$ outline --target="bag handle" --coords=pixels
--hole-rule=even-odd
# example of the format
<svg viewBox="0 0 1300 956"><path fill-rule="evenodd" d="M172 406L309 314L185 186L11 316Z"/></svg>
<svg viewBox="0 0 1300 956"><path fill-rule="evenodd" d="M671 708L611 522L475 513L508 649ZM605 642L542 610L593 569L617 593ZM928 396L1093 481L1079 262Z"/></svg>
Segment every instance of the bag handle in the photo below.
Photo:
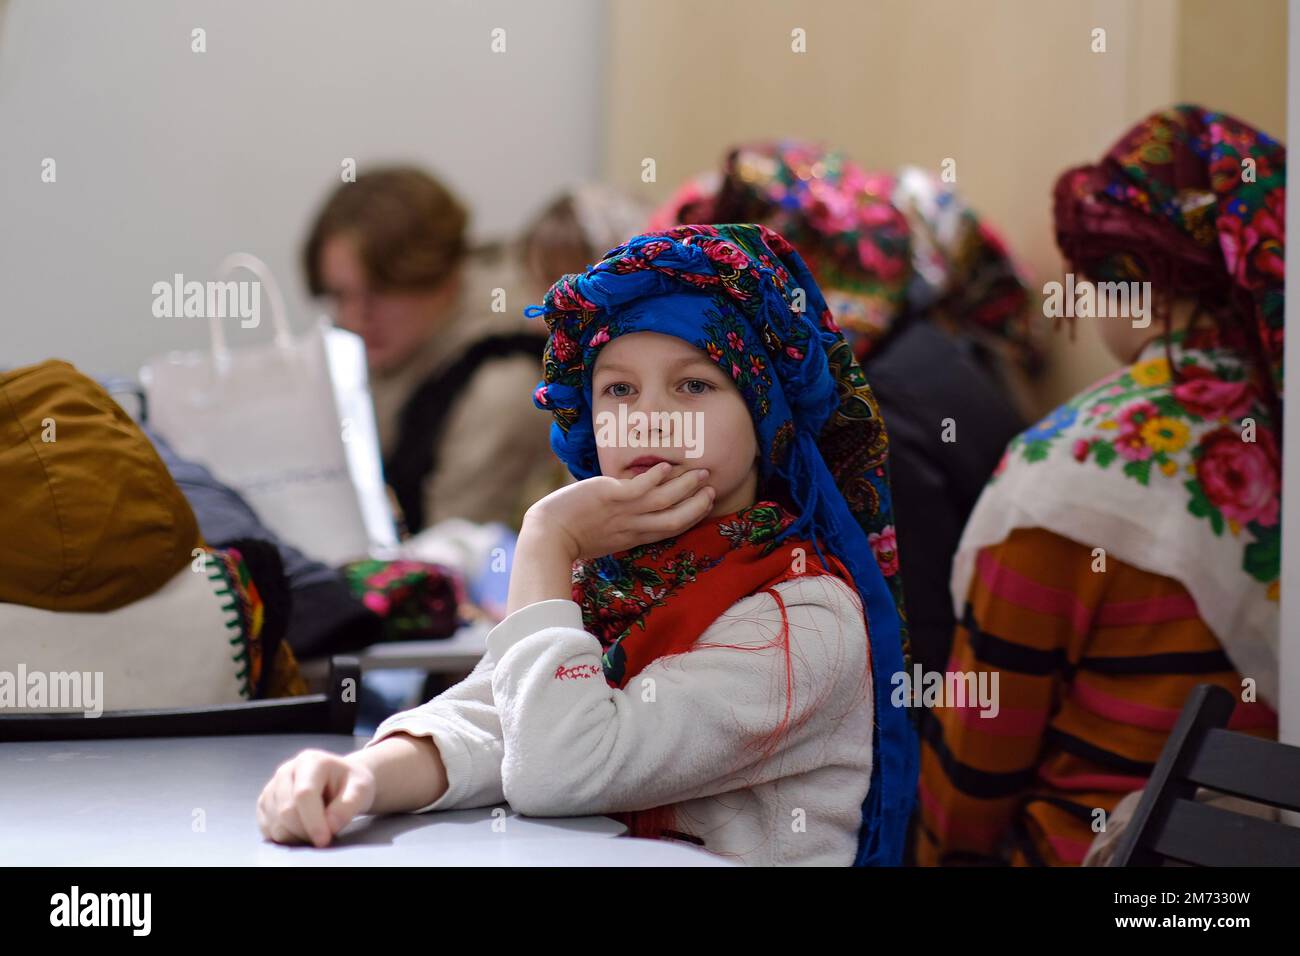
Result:
<svg viewBox="0 0 1300 956"><path fill-rule="evenodd" d="M262 259L249 253L237 252L226 257L218 267L218 275L224 279L240 268L246 269L254 274L266 289L271 311L271 319L274 330L274 342L280 349L292 348L292 334L288 324L286 304L280 288L270 269ZM214 316L209 319L211 347L217 369L222 370L228 366L229 355L220 319Z"/></svg>
<svg viewBox="0 0 1300 956"><path fill-rule="evenodd" d="M126 377L119 377L115 376L102 379L99 384L112 396L127 394L133 395L138 403L138 412L134 419L140 424L148 424L148 405L147 394L142 385Z"/></svg>

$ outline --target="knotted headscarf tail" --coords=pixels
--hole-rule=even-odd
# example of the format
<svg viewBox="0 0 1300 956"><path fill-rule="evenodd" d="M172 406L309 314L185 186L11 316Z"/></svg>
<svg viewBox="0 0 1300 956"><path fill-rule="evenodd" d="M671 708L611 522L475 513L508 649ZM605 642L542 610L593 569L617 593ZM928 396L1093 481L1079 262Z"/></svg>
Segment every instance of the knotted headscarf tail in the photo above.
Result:
<svg viewBox="0 0 1300 956"><path fill-rule="evenodd" d="M811 539L824 566L829 564L821 543L847 566L861 595L866 616L875 691L874 763L857 860L858 864L899 864L915 793L917 742L908 712L890 704L891 677L904 668L906 634L887 469L887 438L873 394L801 256L779 234L761 225L735 224L716 226L688 225L633 237L583 273L563 276L547 291L543 305L524 310L529 317L544 317L550 332L544 356L544 378L534 393L535 405L553 413L551 447L578 480L599 474L592 410L591 374L600 348L618 336L644 330L677 336L703 351L731 376L751 412L760 449L760 482L782 479L797 518L778 537Z"/></svg>

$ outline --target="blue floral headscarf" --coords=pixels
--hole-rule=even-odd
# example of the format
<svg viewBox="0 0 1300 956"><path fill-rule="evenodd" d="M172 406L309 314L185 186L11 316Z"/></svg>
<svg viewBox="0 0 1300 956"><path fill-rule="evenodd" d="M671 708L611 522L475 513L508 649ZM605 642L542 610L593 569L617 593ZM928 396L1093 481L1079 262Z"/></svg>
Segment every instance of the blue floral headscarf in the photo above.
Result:
<svg viewBox="0 0 1300 956"><path fill-rule="evenodd" d="M760 449L760 487L780 478L797 518L780 537L806 537L825 547L848 568L860 592L867 619L875 698L874 760L857 861L858 865L898 865L915 796L917 753L915 734L906 710L891 704L892 677L905 669L906 634L887 469L888 440L874 395L803 259L783 237L765 226L747 225L688 225L633 237L581 274L564 275L526 315L545 318L551 334L544 355L544 379L534 393L534 403L554 416L550 444L578 480L600 474L592 415L592 373L600 348L620 335L646 330L676 336L703 351L731 376L750 410Z"/></svg>

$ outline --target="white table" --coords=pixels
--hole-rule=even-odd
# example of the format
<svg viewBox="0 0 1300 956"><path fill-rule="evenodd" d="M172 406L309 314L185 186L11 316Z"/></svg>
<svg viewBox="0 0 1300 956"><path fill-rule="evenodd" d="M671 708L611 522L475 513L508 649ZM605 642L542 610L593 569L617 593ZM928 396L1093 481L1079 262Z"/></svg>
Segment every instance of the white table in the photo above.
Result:
<svg viewBox="0 0 1300 956"><path fill-rule="evenodd" d="M416 640L374 644L354 654L360 660L362 670L397 668L418 668L433 673L453 673L472 670L486 651L486 639L493 626L486 623L474 623L462 627L449 638L437 640Z"/></svg>
<svg viewBox="0 0 1300 956"><path fill-rule="evenodd" d="M360 818L347 826L329 848L285 847L263 841L257 826L254 807L259 792L278 764L307 746L345 754L363 745L366 737L298 734L215 737L0 743L0 865L355 866L490 865L729 865L719 857L683 844L618 837L626 828L608 817L528 818L506 807Z"/></svg>
<svg viewBox="0 0 1300 956"><path fill-rule="evenodd" d="M358 659L362 671L388 669L419 669L428 673L457 674L471 671L486 651L486 638L493 625L486 623L474 623L463 626L449 638L436 640L418 640L377 643L357 651L342 652ZM321 658L299 663L304 676L313 687L323 687L328 673L328 658Z"/></svg>

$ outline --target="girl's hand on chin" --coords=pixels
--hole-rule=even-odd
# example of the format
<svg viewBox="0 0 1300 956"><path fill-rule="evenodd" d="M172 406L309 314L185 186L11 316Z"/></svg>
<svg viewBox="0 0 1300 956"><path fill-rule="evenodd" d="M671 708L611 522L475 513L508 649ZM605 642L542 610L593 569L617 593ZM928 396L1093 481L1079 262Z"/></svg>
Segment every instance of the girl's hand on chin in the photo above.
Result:
<svg viewBox="0 0 1300 956"><path fill-rule="evenodd" d="M573 560L599 557L680 534L702 520L711 510L717 492L706 484L708 469L693 469L668 479L672 463L663 462L628 480L599 475L561 488L532 504L525 516L520 537L533 534L560 541Z"/></svg>

